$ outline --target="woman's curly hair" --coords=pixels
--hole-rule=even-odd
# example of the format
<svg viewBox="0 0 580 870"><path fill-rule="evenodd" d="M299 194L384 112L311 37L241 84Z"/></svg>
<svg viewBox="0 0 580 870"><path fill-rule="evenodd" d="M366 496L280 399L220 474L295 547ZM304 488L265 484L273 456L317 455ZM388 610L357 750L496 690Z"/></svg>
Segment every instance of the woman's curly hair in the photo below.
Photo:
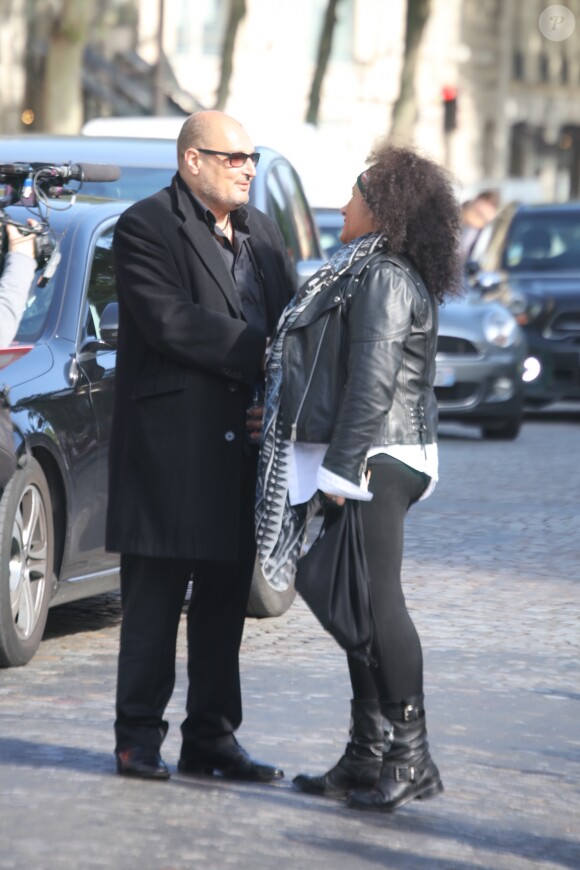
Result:
<svg viewBox="0 0 580 870"><path fill-rule="evenodd" d="M370 166L364 176L364 197L377 222L378 228L386 235L391 253L407 255L418 270L428 290L441 302L447 296L459 295L461 286L461 269L458 245L460 233L460 207L454 193L451 180L445 170L433 161L420 155L413 149L384 142L374 147L368 159Z"/></svg>

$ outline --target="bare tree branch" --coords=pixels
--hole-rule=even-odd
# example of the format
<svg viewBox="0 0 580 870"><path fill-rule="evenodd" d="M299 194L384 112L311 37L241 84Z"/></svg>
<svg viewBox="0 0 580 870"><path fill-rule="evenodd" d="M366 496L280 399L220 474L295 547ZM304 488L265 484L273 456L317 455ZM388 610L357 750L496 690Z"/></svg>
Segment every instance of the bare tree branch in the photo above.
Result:
<svg viewBox="0 0 580 870"><path fill-rule="evenodd" d="M399 95L393 107L390 134L390 139L404 144L412 141L417 112L415 85L415 77L421 42L425 26L431 12L431 0L407 0L406 31L403 64L401 72Z"/></svg>
<svg viewBox="0 0 580 870"><path fill-rule="evenodd" d="M83 67L83 53L88 34L88 28L92 13L92 4L82 0L62 0L60 13L55 17L49 38L49 48L46 65L44 87L44 127L47 132L67 134L79 133L83 121L82 71Z"/></svg>
<svg viewBox="0 0 580 870"><path fill-rule="evenodd" d="M215 108L221 110L225 108L229 93L229 89L233 68L233 57L235 48L235 44L240 23L246 15L246 4L245 0L230 0L228 20L225 32L222 50L222 60L219 84L216 99Z"/></svg>
<svg viewBox="0 0 580 870"><path fill-rule="evenodd" d="M317 60L309 97L309 102L305 122L317 125L320 107L322 86L331 54L334 32L337 19L336 11L340 0L328 0L323 26L318 47Z"/></svg>

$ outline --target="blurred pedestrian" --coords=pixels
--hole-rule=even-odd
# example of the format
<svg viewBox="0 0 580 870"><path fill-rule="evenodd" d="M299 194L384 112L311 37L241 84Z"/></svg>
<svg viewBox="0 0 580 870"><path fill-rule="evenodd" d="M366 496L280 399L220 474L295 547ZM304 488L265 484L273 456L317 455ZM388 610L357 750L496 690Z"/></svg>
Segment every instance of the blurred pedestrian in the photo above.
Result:
<svg viewBox="0 0 580 870"><path fill-rule="evenodd" d="M499 208L500 202L498 191L493 190L484 190L471 200L466 201L461 208L462 229L460 243L460 255L464 264L468 261L472 250L482 229L495 218Z"/></svg>
<svg viewBox="0 0 580 870"><path fill-rule="evenodd" d="M121 553L122 618L115 722L117 770L123 775L166 780L170 772L159 751L169 725L163 716L174 687L177 630L188 585L193 577L193 589L187 615L188 671L189 684L178 771L187 774L217 774L236 779L268 781L283 777L281 769L252 760L234 737L243 717L238 656L255 557L253 514L261 409L248 422L246 413L260 379L267 338L294 289L294 271L277 225L247 203L259 156L243 126L220 111L198 112L185 121L177 141L178 171L169 187L127 209L118 221L114 241L119 307L116 395L111 439L107 547Z"/></svg>
<svg viewBox="0 0 580 870"><path fill-rule="evenodd" d="M4 260L4 265L0 279L0 349L8 346L12 341L17 331L27 300L32 281L34 277L36 266L34 244L34 235L30 233L22 233L14 223L6 223L8 247ZM28 219L28 225L32 227L36 226L36 222L32 219Z"/></svg>
<svg viewBox="0 0 580 870"><path fill-rule="evenodd" d="M389 812L415 798L433 797L444 789L428 748L424 703L422 647L407 609L401 583L404 518L411 505L431 494L438 476L437 439L437 404L433 390L439 303L459 290L460 274L457 244L460 227L459 211L449 179L440 167L409 149L384 144L372 150L369 169L359 174L343 213L342 249L306 284L282 317L269 354L257 511L258 549L265 575L275 581L297 555L308 513L321 501L342 509L346 499L360 499L374 623L372 653L377 666L369 666L353 655L347 657L352 689L350 740L339 762L322 776L297 775L294 786L309 794L348 798L349 806Z"/></svg>

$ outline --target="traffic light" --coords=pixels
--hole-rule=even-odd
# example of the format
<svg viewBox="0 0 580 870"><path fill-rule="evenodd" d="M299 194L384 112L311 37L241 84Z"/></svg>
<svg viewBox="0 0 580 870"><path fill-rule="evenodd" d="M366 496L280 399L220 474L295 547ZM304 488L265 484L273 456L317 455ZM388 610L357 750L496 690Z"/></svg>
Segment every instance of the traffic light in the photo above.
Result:
<svg viewBox="0 0 580 870"><path fill-rule="evenodd" d="M453 132L457 126L457 89L452 86L445 86L442 90L444 117L444 132L447 133Z"/></svg>

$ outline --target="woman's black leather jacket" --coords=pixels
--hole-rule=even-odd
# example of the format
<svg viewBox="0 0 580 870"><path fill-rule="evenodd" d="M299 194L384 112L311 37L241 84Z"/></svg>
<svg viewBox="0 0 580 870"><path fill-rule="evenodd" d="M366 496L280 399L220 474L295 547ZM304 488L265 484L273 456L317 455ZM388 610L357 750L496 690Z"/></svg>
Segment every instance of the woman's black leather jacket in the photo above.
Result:
<svg viewBox="0 0 580 870"><path fill-rule="evenodd" d="M433 388L438 320L437 300L427 290L418 272L406 258L379 251L357 260L341 278L314 298L289 329L284 341L281 410L284 439L330 445L323 466L358 486L365 468L367 451L372 446L392 444L426 444L436 442L437 406Z"/></svg>

